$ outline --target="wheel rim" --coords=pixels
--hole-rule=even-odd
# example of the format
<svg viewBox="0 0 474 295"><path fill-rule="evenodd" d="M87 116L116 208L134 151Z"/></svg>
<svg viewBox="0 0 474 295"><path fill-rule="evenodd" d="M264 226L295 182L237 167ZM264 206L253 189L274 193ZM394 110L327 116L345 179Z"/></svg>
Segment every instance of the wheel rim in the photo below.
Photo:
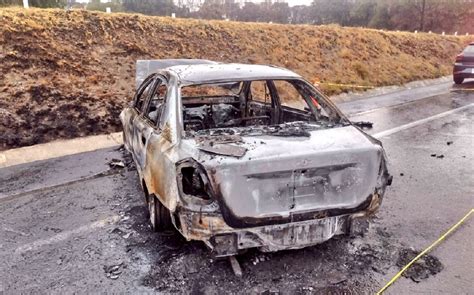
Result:
<svg viewBox="0 0 474 295"><path fill-rule="evenodd" d="M155 202L154 197L151 196L149 201L148 204L150 220L151 225L154 230L156 227L156 217Z"/></svg>

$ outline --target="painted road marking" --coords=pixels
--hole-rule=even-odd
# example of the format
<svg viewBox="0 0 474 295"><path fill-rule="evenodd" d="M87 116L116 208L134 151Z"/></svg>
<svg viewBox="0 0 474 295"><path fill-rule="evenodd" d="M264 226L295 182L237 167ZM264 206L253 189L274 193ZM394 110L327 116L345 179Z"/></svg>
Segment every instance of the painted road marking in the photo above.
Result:
<svg viewBox="0 0 474 295"><path fill-rule="evenodd" d="M474 106L474 103L471 103L471 104L448 111L419 120L390 129L371 135L376 138L378 138L385 137L404 130L415 127L420 125L437 119L442 118L449 115L469 108L473 106Z"/></svg>
<svg viewBox="0 0 474 295"><path fill-rule="evenodd" d="M73 180L45 187L38 188L10 195L4 195L0 194L0 203L6 202L14 199L30 195L35 193L39 193L71 185L78 183L87 181L119 173L121 170L111 169L105 171L94 174L88 176Z"/></svg>
<svg viewBox="0 0 474 295"><path fill-rule="evenodd" d="M349 113L348 116L350 118L368 114L383 110L392 109L396 108L401 107L425 100L427 101L430 100L440 95L433 95L435 96L431 96L411 101L408 101L392 105L386 106L377 107L364 111L362 111L354 113Z"/></svg>
<svg viewBox="0 0 474 295"><path fill-rule="evenodd" d="M453 92L457 92L470 91L474 91L474 89L466 88L460 88L458 89L452 89L449 91Z"/></svg>
<svg viewBox="0 0 474 295"><path fill-rule="evenodd" d="M113 224L119 221L120 219L119 215L115 215L89 224L88 224L69 231L65 231L46 239L41 239L24 245L19 247L15 250L15 254L21 254L29 251L33 251L44 246L54 244L66 240L72 236L75 235L87 232Z"/></svg>
<svg viewBox="0 0 474 295"><path fill-rule="evenodd" d="M92 151L105 148L115 147L122 144L122 132L116 132L118 133L105 134L71 139L67 140L60 140L36 145L7 150L3 152L0 152L0 168L42 160L43 160Z"/></svg>

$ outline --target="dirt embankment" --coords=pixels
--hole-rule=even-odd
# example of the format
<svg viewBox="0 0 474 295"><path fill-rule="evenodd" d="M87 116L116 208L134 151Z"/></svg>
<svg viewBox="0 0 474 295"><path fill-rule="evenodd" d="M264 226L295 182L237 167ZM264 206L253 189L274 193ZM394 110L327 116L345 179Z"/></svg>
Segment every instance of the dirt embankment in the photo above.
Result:
<svg viewBox="0 0 474 295"><path fill-rule="evenodd" d="M453 58L469 40L465 38L422 34L401 33L332 26L306 26L186 20L126 14L107 14L94 12L32 9L28 10L11 9L0 9L0 137L0 150L44 142L59 138L68 138L121 130L118 115L132 95L134 86L135 60L140 59L177 58L203 58L228 62L259 63L280 65L291 69L308 78L327 82L378 86L404 83L413 80L437 77L450 73ZM329 93L340 93L340 88L326 88Z"/></svg>

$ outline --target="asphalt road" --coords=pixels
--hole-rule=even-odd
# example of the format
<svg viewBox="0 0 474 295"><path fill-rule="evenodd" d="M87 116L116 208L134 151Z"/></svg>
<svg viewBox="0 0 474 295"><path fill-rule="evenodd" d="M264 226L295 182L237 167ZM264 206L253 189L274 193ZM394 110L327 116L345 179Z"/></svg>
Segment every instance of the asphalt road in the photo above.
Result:
<svg viewBox="0 0 474 295"><path fill-rule="evenodd" d="M111 159L121 159L127 164L131 160L120 150L112 148L0 169L0 294L35 293L106 293L152 291L218 294L223 293L257 293L261 292L347 294L373 293L385 284L400 268L405 253L423 250L474 206L473 149L474 82L470 81L458 88L449 84L424 87L402 92L395 92L342 104L341 108L355 121L370 121L376 123L369 132L382 140L389 159L389 170L395 176L381 209L372 221L369 232L363 237L352 238L340 237L317 246L299 250L267 254L251 251L238 258L245 273L242 278L234 277L227 261L215 261L201 243L185 241L173 232L152 235L147 223L145 208L133 165L111 169L108 164ZM431 256L408 278L402 277L387 291L392 294L435 293L469 294L474 288L473 220L470 219L433 251Z"/></svg>

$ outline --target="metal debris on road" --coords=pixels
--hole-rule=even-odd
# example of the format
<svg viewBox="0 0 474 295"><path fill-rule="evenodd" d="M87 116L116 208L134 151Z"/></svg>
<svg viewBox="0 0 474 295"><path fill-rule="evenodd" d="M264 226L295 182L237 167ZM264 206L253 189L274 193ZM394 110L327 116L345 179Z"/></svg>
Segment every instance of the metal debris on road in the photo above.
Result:
<svg viewBox="0 0 474 295"><path fill-rule="evenodd" d="M106 274L106 277L111 279L113 280L117 279L122 272L122 270L123 262L120 262L119 264L107 266L104 266L104 270Z"/></svg>
<svg viewBox="0 0 474 295"><path fill-rule="evenodd" d="M116 159L111 159L113 160L109 161L108 165L112 168L125 168L125 163L123 161Z"/></svg>
<svg viewBox="0 0 474 295"><path fill-rule="evenodd" d="M262 255L255 256L253 260L252 258L252 263L253 265L257 265L258 263L270 260L270 258L265 255L262 254Z"/></svg>
<svg viewBox="0 0 474 295"><path fill-rule="evenodd" d="M234 273L237 277L242 277L242 270L240 265L235 256L230 256L229 259L232 269Z"/></svg>

